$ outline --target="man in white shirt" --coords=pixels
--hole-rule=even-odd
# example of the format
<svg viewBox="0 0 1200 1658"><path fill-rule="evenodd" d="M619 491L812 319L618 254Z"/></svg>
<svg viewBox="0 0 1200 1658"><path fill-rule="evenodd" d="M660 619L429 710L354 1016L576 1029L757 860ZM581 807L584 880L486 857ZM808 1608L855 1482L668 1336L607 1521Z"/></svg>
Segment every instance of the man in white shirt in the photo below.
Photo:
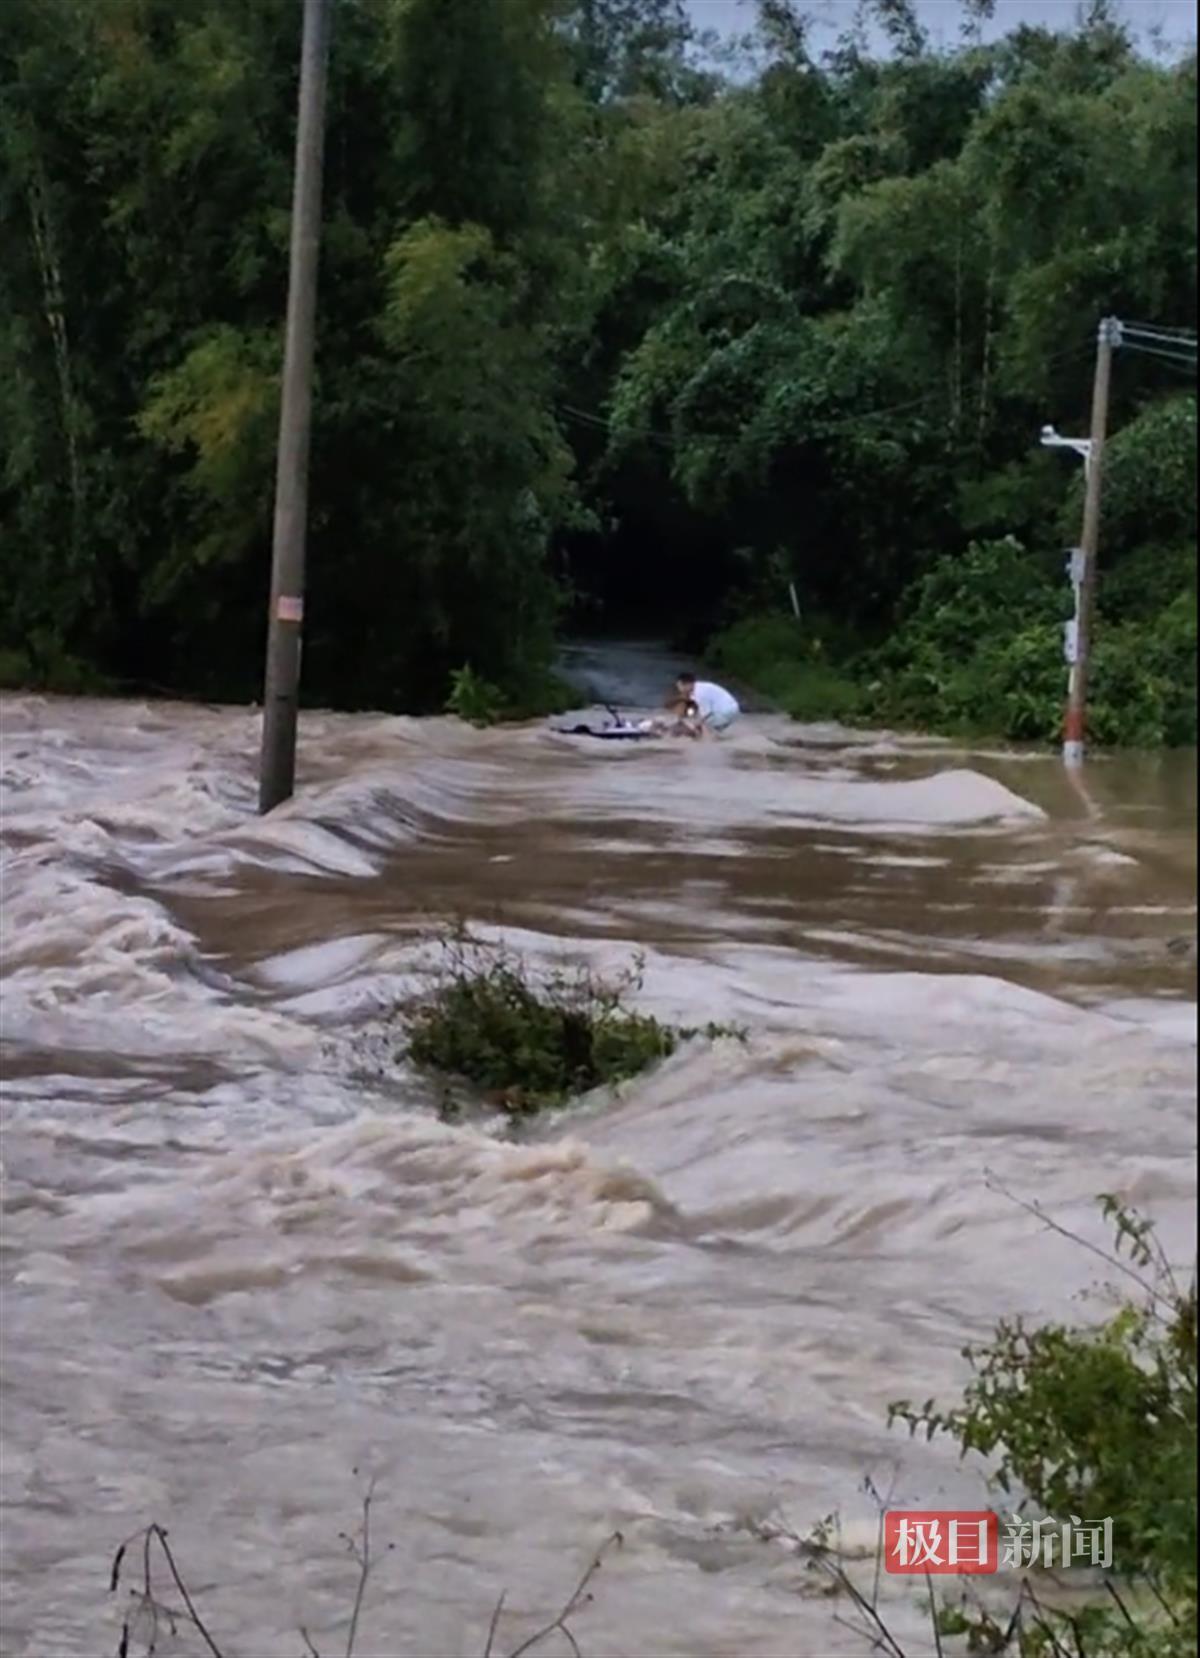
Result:
<svg viewBox="0 0 1200 1658"><path fill-rule="evenodd" d="M739 703L726 689L712 682L697 679L692 673L679 675L676 684L676 689L685 706L690 703L696 707L694 734L700 736L707 732L719 732L728 729L740 713Z"/></svg>

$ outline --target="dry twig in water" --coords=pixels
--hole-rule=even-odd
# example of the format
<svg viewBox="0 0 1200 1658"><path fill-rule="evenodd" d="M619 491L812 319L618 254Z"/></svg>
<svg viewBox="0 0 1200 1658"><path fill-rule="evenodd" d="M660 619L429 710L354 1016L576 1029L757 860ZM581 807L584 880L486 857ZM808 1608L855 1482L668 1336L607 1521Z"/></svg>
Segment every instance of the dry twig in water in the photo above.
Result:
<svg viewBox="0 0 1200 1658"><path fill-rule="evenodd" d="M593 1600L589 1586L611 1551L622 1546L624 1540L621 1532L613 1532L596 1552L572 1594L554 1619L535 1632L512 1651L507 1658L523 1658L555 1632L561 1633L570 1647L574 1658L582 1658L581 1650L567 1622L575 1613ZM493 1612L483 1658L493 1658L497 1631L505 1600L502 1593Z"/></svg>
<svg viewBox="0 0 1200 1658"><path fill-rule="evenodd" d="M883 1650L893 1658L907 1658L874 1604L853 1582L837 1558L834 1550L825 1540L829 1522L823 1522L816 1536L802 1536L786 1520L781 1518L778 1523L763 1523L755 1527L755 1534L763 1541L781 1541L790 1546L797 1556L824 1573L834 1587L849 1599L861 1616L863 1622L856 1624L836 1614L833 1621L870 1640L873 1650Z"/></svg>
<svg viewBox="0 0 1200 1658"><path fill-rule="evenodd" d="M133 1614L123 1619L117 1658L129 1658L133 1627L139 1616L145 1615L150 1622L149 1652L155 1651L159 1620L165 1619L172 1633L176 1633L178 1624L186 1617L198 1631L212 1658L223 1658L223 1654L200 1616L178 1568L164 1528L155 1522L123 1541L114 1556L110 1576L110 1593L115 1593L119 1586L124 1558L131 1544L142 1542L143 1579L141 1588L131 1591L136 1602ZM153 1543L158 1544L177 1590L182 1598L186 1612L182 1612L160 1600L154 1592L152 1577Z"/></svg>
<svg viewBox="0 0 1200 1658"><path fill-rule="evenodd" d="M352 1557L359 1566L359 1577L346 1645L346 1658L353 1658L362 1608L371 1566L370 1512L377 1479L373 1475L362 1500L362 1523L356 1538L346 1534L341 1535Z"/></svg>
<svg viewBox="0 0 1200 1658"><path fill-rule="evenodd" d="M1171 1287L1172 1294L1166 1294L1116 1253L1092 1242L1053 1217L1035 1200L1026 1199L1010 1190L989 1171L985 1171L985 1184L988 1189L1003 1197L1041 1222L1051 1231L1079 1246L1118 1271L1135 1283L1159 1307L1174 1312L1173 1296L1178 1295L1172 1267L1158 1239L1154 1239L1155 1254L1164 1278Z"/></svg>

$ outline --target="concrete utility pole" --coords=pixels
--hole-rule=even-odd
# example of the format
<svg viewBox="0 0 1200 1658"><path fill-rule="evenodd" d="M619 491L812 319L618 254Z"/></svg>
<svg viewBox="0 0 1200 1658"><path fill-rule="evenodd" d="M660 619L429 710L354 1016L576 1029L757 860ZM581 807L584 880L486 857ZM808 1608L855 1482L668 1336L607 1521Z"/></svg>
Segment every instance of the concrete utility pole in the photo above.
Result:
<svg viewBox="0 0 1200 1658"><path fill-rule="evenodd" d="M1083 764L1087 689L1100 515L1101 487L1113 350L1121 341L1121 324L1116 318L1105 318L1099 325L1092 405L1091 430L1086 453L1086 489L1079 551L1080 561L1074 651L1064 723L1063 760L1068 767Z"/></svg>
<svg viewBox="0 0 1200 1658"><path fill-rule="evenodd" d="M304 0L298 120L295 154L285 355L277 461L271 584L260 765L259 811L266 814L293 793L303 611L314 337L321 210L326 73L333 0Z"/></svg>

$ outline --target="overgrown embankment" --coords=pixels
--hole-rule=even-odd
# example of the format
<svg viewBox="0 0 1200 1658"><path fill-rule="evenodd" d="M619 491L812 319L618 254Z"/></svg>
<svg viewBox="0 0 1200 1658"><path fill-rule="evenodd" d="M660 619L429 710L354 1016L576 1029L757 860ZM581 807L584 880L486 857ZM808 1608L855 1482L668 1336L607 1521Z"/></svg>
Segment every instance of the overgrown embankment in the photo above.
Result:
<svg viewBox="0 0 1200 1658"><path fill-rule="evenodd" d="M751 596L745 612L711 642L710 655L724 670L766 694L794 717L883 723L951 734L986 734L1024 741L1052 741L1059 735L1066 685L1064 626L1074 607L1064 567L1081 518L1082 479L1046 518L1030 517L1026 497L1038 493L1038 475L1031 462L972 489L961 504L965 521L1003 518L1023 526L1023 534L972 540L958 551L916 557L919 573L906 587L884 637L868 641L819 617L768 612ZM1196 744L1197 573L1196 398L1190 394L1152 404L1113 437L1106 451L1088 710L1090 737L1100 745L1150 748Z"/></svg>
<svg viewBox="0 0 1200 1658"><path fill-rule="evenodd" d="M1019 741L1051 742L1060 734L1066 682L1062 629L1071 605L1058 558L1038 554L1011 540L972 544L963 555L940 560L912 587L889 638L871 648L832 642L823 628L781 613L744 615L713 639L708 652L718 667L765 695L795 719L881 724L953 735L991 735ZM1089 736L1099 745L1148 748L1193 746L1197 741L1197 634L1195 546L1142 547L1099 583L1088 701Z"/></svg>

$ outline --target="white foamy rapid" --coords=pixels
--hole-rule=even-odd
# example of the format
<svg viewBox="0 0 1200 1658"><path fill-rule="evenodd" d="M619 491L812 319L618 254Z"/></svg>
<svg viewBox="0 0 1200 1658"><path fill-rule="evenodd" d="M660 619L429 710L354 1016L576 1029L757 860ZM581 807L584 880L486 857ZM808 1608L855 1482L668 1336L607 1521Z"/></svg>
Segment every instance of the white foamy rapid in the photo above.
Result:
<svg viewBox="0 0 1200 1658"><path fill-rule="evenodd" d="M507 1652L562 1605L592 1550L615 1528L626 1537L573 1626L588 1656L793 1658L867 1652L809 1569L758 1533L780 1511L801 1531L838 1509L848 1556L870 1555L877 1519L863 1479L915 1506L979 1505L980 1470L885 1428L889 1399L954 1395L965 1377L960 1348L1004 1314L1079 1317L1094 1261L1038 1224L1006 1191L1099 1242L1096 1193L1117 1191L1156 1218L1172 1251L1194 1250L1195 760L1096 762L1079 793L1052 762L751 717L714 745L594 745L537 727L477 733L450 721L305 715L297 796L266 821L254 816L257 721L245 711L19 698L1 703L4 1457L4 1658L75 1658L115 1649L119 1607L106 1591L114 1546L142 1524L162 1522L226 1658L292 1658L303 1624L320 1652L343 1650L356 1575L339 1540L372 1473L378 1556L358 1638L360 1655L477 1655L498 1595L508 1591L494 1650ZM488 1121L438 1121L439 1089L405 1062L395 1008L429 972L438 928L459 917L544 964L567 957L613 971L644 953L641 1006L677 1023L744 1026L745 1038L693 1039L656 1071L506 1139ZM881 1606L912 1658L929 1650L928 1626L911 1593L885 1581ZM609 692L661 678L663 663L611 652L588 659Z"/></svg>

